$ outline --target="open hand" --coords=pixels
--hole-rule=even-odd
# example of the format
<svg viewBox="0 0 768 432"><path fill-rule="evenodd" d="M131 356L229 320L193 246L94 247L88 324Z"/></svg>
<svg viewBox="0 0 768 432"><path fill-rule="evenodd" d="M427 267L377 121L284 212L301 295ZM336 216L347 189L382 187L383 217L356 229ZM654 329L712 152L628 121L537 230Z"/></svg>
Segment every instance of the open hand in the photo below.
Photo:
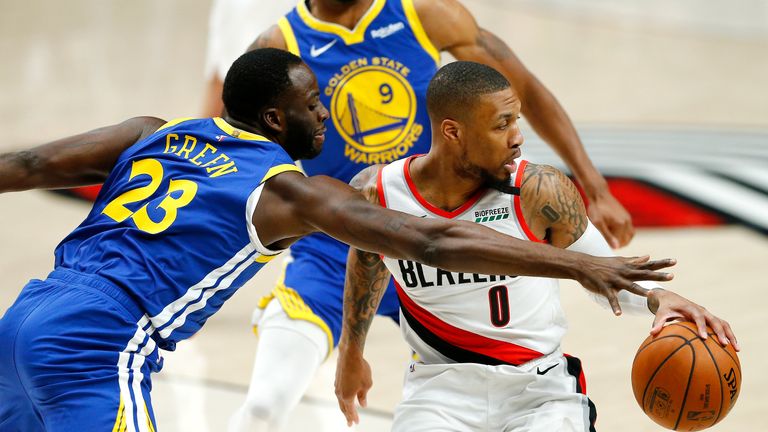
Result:
<svg viewBox="0 0 768 432"><path fill-rule="evenodd" d="M585 262L579 267L579 274L574 278L579 282L589 291L602 296L607 299L615 315L621 315L621 309L617 295L619 291L624 290L643 296L647 295L648 290L635 283L637 281L670 281L674 274L657 271L677 264L675 259L665 259L651 261L649 256L637 257L596 257L585 254Z"/></svg>

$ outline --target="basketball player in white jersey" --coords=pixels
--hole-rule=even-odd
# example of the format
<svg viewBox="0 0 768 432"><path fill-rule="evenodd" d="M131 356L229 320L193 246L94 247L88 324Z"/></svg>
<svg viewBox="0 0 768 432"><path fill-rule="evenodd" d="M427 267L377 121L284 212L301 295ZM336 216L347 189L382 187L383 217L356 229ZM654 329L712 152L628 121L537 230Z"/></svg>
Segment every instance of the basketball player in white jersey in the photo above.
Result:
<svg viewBox="0 0 768 432"><path fill-rule="evenodd" d="M351 248L348 260L343 329L340 343L336 388L339 404L349 423L358 422L354 399L364 406L371 383L369 366L363 358L364 339L389 277L394 276L401 306L401 328L405 339L419 357L406 374L403 399L396 409L393 431L593 431L597 411L584 393L585 383L579 359L561 353L560 342L566 329L557 280L510 275L501 276L451 272L405 260L391 259ZM432 125L432 149L427 154L364 170L352 181L370 200L392 209L427 218L448 218L475 222L517 238L601 256L612 255L609 245L588 219L581 197L572 182L557 169L520 160L523 138L516 123L521 103L505 78L492 68L473 62L457 62L443 67L432 80L427 91L427 104ZM696 321L702 338L706 338L706 325L711 326L721 343L738 345L728 323L699 306L650 282L640 282L644 296L621 291L618 302L610 305L614 312L656 314L651 333L656 335L666 321L675 317Z"/></svg>
<svg viewBox="0 0 768 432"><path fill-rule="evenodd" d="M300 0L293 10L260 36L251 47L270 47L288 50L301 57L317 75L321 90L321 101L330 108L332 122L328 122L328 145L321 157L302 165L308 175L327 175L347 182L368 164L381 163L409 155L427 152L430 138L424 98L427 84L439 65L441 51L458 59L477 61L497 68L512 82L524 101L523 112L532 126L561 156L581 183L591 204L589 210L595 223L617 247L628 244L634 233L630 216L611 194L604 179L590 161L573 125L553 94L526 68L504 41L478 25L471 13L458 0ZM323 236L314 236L298 242L291 247L291 260L272 294L258 303L252 323L258 326L259 341L249 391L244 402L233 415L229 431L279 430L308 387L315 372L332 351L340 336L346 247ZM399 316L395 291L391 288L382 301L378 314L395 318ZM381 123L381 116L369 114L371 106L391 120L406 119L404 123ZM355 100L364 101L369 110L357 111Z"/></svg>

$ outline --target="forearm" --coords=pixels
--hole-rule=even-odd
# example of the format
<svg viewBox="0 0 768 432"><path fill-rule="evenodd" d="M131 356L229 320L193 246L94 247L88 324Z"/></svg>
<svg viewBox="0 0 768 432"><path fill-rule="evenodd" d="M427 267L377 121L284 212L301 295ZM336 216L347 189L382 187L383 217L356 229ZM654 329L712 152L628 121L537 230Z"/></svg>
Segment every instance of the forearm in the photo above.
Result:
<svg viewBox="0 0 768 432"><path fill-rule="evenodd" d="M163 120L150 117L137 117L115 125L97 129L81 134L61 139L27 150L0 155L0 192L18 191L34 189L77 187L99 183L105 180L120 154L133 143L150 134L163 124Z"/></svg>
<svg viewBox="0 0 768 432"><path fill-rule="evenodd" d="M567 251L544 244L531 242L504 235L481 225L468 222L454 223L446 222L445 227L436 237L433 246L428 254L428 264L450 271L479 273L484 274L534 276L567 279L575 279L582 263L587 257L583 254Z"/></svg>
<svg viewBox="0 0 768 432"><path fill-rule="evenodd" d="M0 155L0 192L22 191L32 189L59 188L82 186L99 183L106 177L102 171L73 167L71 170L59 163L62 156L55 151L59 148L67 146L70 154L86 155L90 150L87 145L75 146L66 139L32 149Z"/></svg>
<svg viewBox="0 0 768 432"><path fill-rule="evenodd" d="M347 264L347 270L343 304L343 314L342 333L340 343L341 349L354 349L362 353L369 328L379 306L390 279L390 274L379 257L375 254L358 250L354 248L350 248Z"/></svg>
<svg viewBox="0 0 768 432"><path fill-rule="evenodd" d="M389 210L367 203L358 192L346 195L341 189L336 189L331 200L331 191L318 195L318 200L300 207L313 221L314 226L341 241L363 250L382 254L392 258L411 260L450 271L500 275L523 275L574 279L582 269L588 258L584 255L541 244L520 240L475 223L442 219L419 218L399 212ZM311 182L316 183L328 181L315 177Z"/></svg>
<svg viewBox="0 0 768 432"><path fill-rule="evenodd" d="M588 198L592 200L608 190L606 181L592 163L574 126L568 115L552 93L534 77L532 76L525 92L526 97L522 106L522 111L528 121L539 136L550 145L566 164L584 189Z"/></svg>

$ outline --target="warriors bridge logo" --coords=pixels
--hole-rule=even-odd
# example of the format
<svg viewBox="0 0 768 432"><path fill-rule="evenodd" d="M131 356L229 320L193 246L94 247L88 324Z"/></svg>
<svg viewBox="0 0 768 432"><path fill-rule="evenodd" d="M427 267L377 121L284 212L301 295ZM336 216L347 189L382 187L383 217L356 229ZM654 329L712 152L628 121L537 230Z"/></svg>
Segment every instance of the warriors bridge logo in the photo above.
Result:
<svg viewBox="0 0 768 432"><path fill-rule="evenodd" d="M424 131L423 125L416 123L417 101L413 90L407 78L411 71L401 63L385 57L373 57L354 60L343 66L329 81L324 91L326 95L331 97L331 111L334 125L345 142L344 156L357 163L374 164L392 162L405 156Z"/></svg>

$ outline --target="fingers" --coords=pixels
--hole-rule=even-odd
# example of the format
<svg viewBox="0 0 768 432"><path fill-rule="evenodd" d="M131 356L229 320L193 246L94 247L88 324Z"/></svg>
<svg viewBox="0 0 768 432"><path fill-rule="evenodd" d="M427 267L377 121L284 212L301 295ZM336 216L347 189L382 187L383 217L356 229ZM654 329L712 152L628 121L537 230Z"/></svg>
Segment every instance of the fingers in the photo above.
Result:
<svg viewBox="0 0 768 432"><path fill-rule="evenodd" d="M616 246L612 244L611 245L614 249L620 247L626 246L630 242L634 235L634 229L629 214L625 214L624 217L620 217L609 222L609 229L614 237Z"/></svg>
<svg viewBox="0 0 768 432"><path fill-rule="evenodd" d="M351 426L355 424L359 423L359 418L355 406L354 402L354 398L342 398L337 396L338 403L340 409L344 415L347 421L347 426Z"/></svg>
<svg viewBox="0 0 768 432"><path fill-rule="evenodd" d="M700 336L704 340L708 338L707 329L706 330L707 325L706 320L703 314L698 311L691 314L694 322L696 324L699 334L699 338Z"/></svg>
<svg viewBox="0 0 768 432"><path fill-rule="evenodd" d="M647 297L649 290L635 283L631 283L628 287L624 288L625 290L637 295L644 297Z"/></svg>
<svg viewBox="0 0 768 432"><path fill-rule="evenodd" d="M717 318L710 314L707 314L706 316L708 324L712 329L716 336L720 344L724 346L729 344L730 342L725 333L724 328L721 321Z"/></svg>
<svg viewBox="0 0 768 432"><path fill-rule="evenodd" d="M631 241L635 234L635 230L632 221L628 214L626 218L618 231L620 246L626 246Z"/></svg>
<svg viewBox="0 0 768 432"><path fill-rule="evenodd" d="M609 290L608 294L606 296L610 305L612 310L613 310L614 315L619 316L623 313L622 312L618 298L616 294L613 290Z"/></svg>
<svg viewBox="0 0 768 432"><path fill-rule="evenodd" d="M672 273L655 271L651 270L633 270L626 272L623 276L628 279L634 281L655 281L664 282L672 280L674 278L674 274Z"/></svg>
<svg viewBox="0 0 768 432"><path fill-rule="evenodd" d="M677 260L672 258L668 258L666 259L655 260L651 261L647 259L645 263L638 265L638 268L644 270L652 270L654 271L662 269L671 267L677 264Z"/></svg>
<svg viewBox="0 0 768 432"><path fill-rule="evenodd" d="M603 236L606 240L612 249L620 248L621 244L612 231L608 226L608 225L602 216L592 220L593 223L598 230Z"/></svg>
<svg viewBox="0 0 768 432"><path fill-rule="evenodd" d="M725 333L727 338L732 342L733 346L736 351L740 351L740 347L734 333L733 332L731 328L729 323L726 321L722 321Z"/></svg>
<svg viewBox="0 0 768 432"><path fill-rule="evenodd" d="M680 318L685 318L682 314L675 312L669 312L655 315L654 321L650 333L654 337L658 335L664 327L666 323L673 319Z"/></svg>
<svg viewBox="0 0 768 432"><path fill-rule="evenodd" d="M361 389L358 393L357 395L360 406L364 408L367 407L367 389Z"/></svg>
<svg viewBox="0 0 768 432"><path fill-rule="evenodd" d="M650 335L655 337L656 336L661 332L667 319L664 316L660 315L656 315L653 322L652 327L650 331Z"/></svg>

